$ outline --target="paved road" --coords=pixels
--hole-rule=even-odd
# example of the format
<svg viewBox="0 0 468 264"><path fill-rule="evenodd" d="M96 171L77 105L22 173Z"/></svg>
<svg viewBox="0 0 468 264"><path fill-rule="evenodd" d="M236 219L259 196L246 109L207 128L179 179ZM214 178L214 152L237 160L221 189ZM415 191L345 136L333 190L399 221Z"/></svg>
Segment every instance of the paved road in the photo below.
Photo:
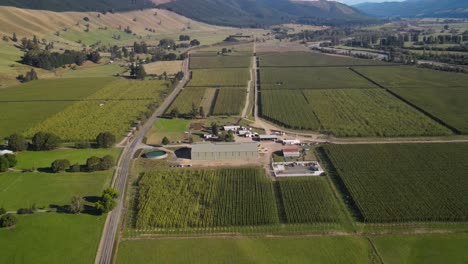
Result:
<svg viewBox="0 0 468 264"><path fill-rule="evenodd" d="M108 214L102 235L95 261L96 264L110 264L112 260L114 246L118 231L119 224L123 209L126 183L132 158L134 154L138 149L144 137L153 125L158 120L158 116L162 115L185 85L189 77L188 67L189 63L187 58L183 63L184 78L173 91L164 101L153 114L125 148L121 156L116 174L112 186L119 190L120 194L116 208Z"/></svg>

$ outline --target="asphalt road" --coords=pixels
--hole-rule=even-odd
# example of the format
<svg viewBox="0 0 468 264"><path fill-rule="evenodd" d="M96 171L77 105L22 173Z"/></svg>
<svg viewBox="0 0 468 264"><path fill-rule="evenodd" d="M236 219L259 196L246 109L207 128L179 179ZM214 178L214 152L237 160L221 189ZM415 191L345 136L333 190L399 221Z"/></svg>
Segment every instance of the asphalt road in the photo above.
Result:
<svg viewBox="0 0 468 264"><path fill-rule="evenodd" d="M130 164L133 157L144 137L153 125L169 106L183 88L188 80L189 76L188 66L189 64L189 59L185 59L183 63L184 78L173 91L157 109L133 138L129 144L123 150L117 170L116 176L112 185L120 192L120 196L117 201L117 205L115 209L108 214L97 253L95 261L96 264L110 264L112 260L114 246L123 209L126 183L128 177Z"/></svg>

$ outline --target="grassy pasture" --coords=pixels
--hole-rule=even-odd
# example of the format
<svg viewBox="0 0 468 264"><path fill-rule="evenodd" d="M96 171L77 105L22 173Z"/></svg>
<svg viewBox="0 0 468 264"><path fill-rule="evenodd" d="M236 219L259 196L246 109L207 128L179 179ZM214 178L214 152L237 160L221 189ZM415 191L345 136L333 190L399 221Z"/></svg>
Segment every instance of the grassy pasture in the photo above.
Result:
<svg viewBox="0 0 468 264"><path fill-rule="evenodd" d="M48 207L51 205L57 205L61 206L69 204L72 196L98 196L104 188L108 185L113 173L112 171L103 171L105 172L82 173L45 173L35 172L31 173L11 172L0 174L0 206L4 207L8 210L16 210L20 208L27 208L35 204L42 207Z"/></svg>
<svg viewBox="0 0 468 264"><path fill-rule="evenodd" d="M147 144L161 144L163 138L167 136L170 141L180 141L184 139L184 132L189 131L191 120L181 119L166 119L160 118L156 123L149 132L147 136Z"/></svg>
<svg viewBox="0 0 468 264"><path fill-rule="evenodd" d="M21 133L30 128L39 124L48 118L58 113L67 107L75 103L74 100L82 100L88 96L96 92L106 85L110 83L111 78L90 78L88 79L68 79L46 80L41 80L0 90L0 112L3 112L0 116L0 138L5 137L15 132Z"/></svg>
<svg viewBox="0 0 468 264"><path fill-rule="evenodd" d="M280 89L326 89L371 88L376 88L376 86L348 69L344 67L326 67L322 68L261 68L260 75L262 85L261 90Z"/></svg>
<svg viewBox="0 0 468 264"><path fill-rule="evenodd" d="M118 252L117 263L138 263L153 262L176 263L251 263L370 263L370 249L366 240L359 237L324 237L296 238L289 237L274 239L255 239L251 238L229 239L198 239L176 240L129 240L121 242Z"/></svg>
<svg viewBox="0 0 468 264"><path fill-rule="evenodd" d="M18 169L30 169L34 167L37 168L46 168L50 167L51 163L58 159L67 159L73 164L77 163L81 164L85 164L88 157L95 156L102 157L106 155L111 155L117 160L121 151L121 150L116 148L114 149L62 149L47 151L28 151L17 153L17 157L18 163L16 167Z"/></svg>
<svg viewBox="0 0 468 264"><path fill-rule="evenodd" d="M79 67L75 70L68 70L61 74L61 77L66 78L80 78L80 80L89 78L102 77L112 77L117 75L115 74L122 74L124 70L120 65L116 64L93 64L87 63L86 66Z"/></svg>
<svg viewBox="0 0 468 264"><path fill-rule="evenodd" d="M343 66L366 65L380 65L386 63L378 61L363 59L351 58L340 56L334 56L321 54L317 53L307 52L279 52L277 53L265 53L259 55L260 61L260 67L300 67L323 66Z"/></svg>
<svg viewBox="0 0 468 264"><path fill-rule="evenodd" d="M13 229L0 229L0 246L2 249L2 254L0 254L0 263L46 263L55 264L68 263L72 264L87 263L92 263L95 257L106 216L94 216L83 214L78 215L64 214L48 214L40 214L24 216L19 216L18 225Z"/></svg>
<svg viewBox="0 0 468 264"><path fill-rule="evenodd" d="M138 183L138 190L135 217L135 229L201 227L205 228L223 226L265 225L278 223L278 216L271 182L264 175L264 171L260 168L243 168L237 169L228 168L224 169L192 170L160 170L147 172Z"/></svg>
<svg viewBox="0 0 468 264"><path fill-rule="evenodd" d="M246 97L246 90L237 88L224 88L219 90L219 92L214 108L213 115L239 115L243 108L245 103Z"/></svg>
<svg viewBox="0 0 468 264"><path fill-rule="evenodd" d="M119 137L125 136L131 127L137 120L140 113L147 111L149 105L154 102L159 102L163 93L167 90L167 83L162 81L130 81L118 80L108 85L101 90L88 97L83 101L78 102L70 106L64 110L52 116L43 122L33 127L26 131L26 136L30 137L35 133L39 131L47 131L52 132L58 135L64 140L70 141L77 140L93 140L99 132L108 131Z"/></svg>
<svg viewBox="0 0 468 264"><path fill-rule="evenodd" d="M418 144L362 145L330 145L323 147L326 156L331 162L336 172L333 176L336 183L345 187L362 216L362 220L369 222L453 221L468 221L468 200L467 194L468 178L465 173L468 169L468 144L459 144Z"/></svg>
<svg viewBox="0 0 468 264"><path fill-rule="evenodd" d="M432 234L428 235L396 236L380 236L370 237L382 257L384 263L393 264L411 263L412 264L426 264L447 263L460 264L468 262L468 255L466 248L468 245L468 237L464 234Z"/></svg>
<svg viewBox="0 0 468 264"><path fill-rule="evenodd" d="M250 78L250 74L248 69L238 68L234 68L230 69L198 69L192 71L192 78L186 86L193 87L216 87L220 86L229 87L246 87L247 83Z"/></svg>
<svg viewBox="0 0 468 264"><path fill-rule="evenodd" d="M160 75L164 73L165 72L168 74L175 74L180 71L182 70L182 61L160 61L156 62L150 63L144 65L145 70L147 74L155 74Z"/></svg>
<svg viewBox="0 0 468 264"><path fill-rule="evenodd" d="M336 200L333 195L329 185L324 177L302 177L300 178L280 179L279 182L280 188L286 215L286 219L288 223L307 223L330 222L339 222L341 213Z"/></svg>
<svg viewBox="0 0 468 264"><path fill-rule="evenodd" d="M221 68L248 68L251 63L251 57L247 56L213 56L207 57L192 57L190 60L190 69L200 69Z"/></svg>

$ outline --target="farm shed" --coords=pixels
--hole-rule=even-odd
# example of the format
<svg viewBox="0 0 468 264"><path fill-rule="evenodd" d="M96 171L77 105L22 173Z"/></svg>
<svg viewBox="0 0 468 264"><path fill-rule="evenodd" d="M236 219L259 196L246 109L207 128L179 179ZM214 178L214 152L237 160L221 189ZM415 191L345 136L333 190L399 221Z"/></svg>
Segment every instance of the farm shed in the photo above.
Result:
<svg viewBox="0 0 468 264"><path fill-rule="evenodd" d="M192 160L240 160L257 159L259 154L257 143L200 143L192 145L191 156Z"/></svg>
<svg viewBox="0 0 468 264"><path fill-rule="evenodd" d="M273 141L277 140L278 137L275 135L259 135L259 139L260 141L267 140L273 140Z"/></svg>
<svg viewBox="0 0 468 264"><path fill-rule="evenodd" d="M224 131L228 132L229 131L231 131L236 132L241 129L241 126L225 126L223 127Z"/></svg>
<svg viewBox="0 0 468 264"><path fill-rule="evenodd" d="M285 148L281 151L283 152L283 156L289 158L296 158L301 156L300 150L297 148Z"/></svg>

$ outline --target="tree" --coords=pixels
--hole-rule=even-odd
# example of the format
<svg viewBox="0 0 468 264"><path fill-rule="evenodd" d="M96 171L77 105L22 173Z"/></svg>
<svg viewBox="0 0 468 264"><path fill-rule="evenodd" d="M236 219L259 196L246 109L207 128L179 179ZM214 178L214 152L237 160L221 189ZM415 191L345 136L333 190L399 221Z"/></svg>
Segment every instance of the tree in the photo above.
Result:
<svg viewBox="0 0 468 264"><path fill-rule="evenodd" d="M165 136L162 140L162 145L168 145L170 142L170 140L166 137Z"/></svg>
<svg viewBox="0 0 468 264"><path fill-rule="evenodd" d="M71 165L69 160L65 159L61 159L59 160L55 160L51 165L51 170L53 173L57 173L65 171L70 168Z"/></svg>
<svg viewBox="0 0 468 264"><path fill-rule="evenodd" d="M100 166L100 170L108 170L114 167L115 163L114 158L110 155L105 155L101 160Z"/></svg>
<svg viewBox="0 0 468 264"><path fill-rule="evenodd" d="M77 196L73 196L71 200L70 208L70 212L74 214L78 214L82 212L84 210L84 206L85 202L83 198Z"/></svg>
<svg viewBox="0 0 468 264"><path fill-rule="evenodd" d="M104 190L102 195L99 201L95 203L95 208L103 213L106 213L112 211L118 203L114 200L119 197L119 193L118 190L111 188Z"/></svg>
<svg viewBox="0 0 468 264"><path fill-rule="evenodd" d="M216 123L212 123L211 126L212 134L216 136L220 135L219 134L219 129L217 124Z"/></svg>
<svg viewBox="0 0 468 264"><path fill-rule="evenodd" d="M69 170L69 172L74 173L81 172L81 165L79 164L75 164L71 166Z"/></svg>
<svg viewBox="0 0 468 264"><path fill-rule="evenodd" d="M96 138L96 142L98 147L101 148L109 148L113 146L116 142L116 136L109 132L101 132Z"/></svg>
<svg viewBox="0 0 468 264"><path fill-rule="evenodd" d="M118 198L119 196L120 195L118 190L114 188L108 188L103 191L103 195L108 195L114 199Z"/></svg>
<svg viewBox="0 0 468 264"><path fill-rule="evenodd" d="M145 70L143 65L141 64L139 64L136 68L135 78L140 80L144 80L147 74Z"/></svg>
<svg viewBox="0 0 468 264"><path fill-rule="evenodd" d="M87 141L81 140L83 141L77 141L75 144L75 148L80 149L86 149L91 147L91 144Z"/></svg>
<svg viewBox="0 0 468 264"><path fill-rule="evenodd" d="M10 167L9 163L7 158L3 156L0 156L0 172L4 172L8 171L8 170Z"/></svg>
<svg viewBox="0 0 468 264"><path fill-rule="evenodd" d="M60 138L56 135L51 133L43 132L38 132L33 136L32 143L32 149L36 151L40 151L51 150L58 148L60 144Z"/></svg>
<svg viewBox="0 0 468 264"><path fill-rule="evenodd" d="M159 45L160 47L165 49L169 49L175 46L176 44L174 40L170 39L161 39L159 43Z"/></svg>
<svg viewBox="0 0 468 264"><path fill-rule="evenodd" d="M196 40L198 39L192 39L194 40L190 41L190 46L199 46L200 45L200 41Z"/></svg>
<svg viewBox="0 0 468 264"><path fill-rule="evenodd" d="M175 107L171 110L170 115L170 116L175 117L176 117L176 118L180 116L180 112L177 107Z"/></svg>
<svg viewBox="0 0 468 264"><path fill-rule="evenodd" d="M16 152L21 151L23 151L27 149L27 142L24 136L16 133L11 135L7 138L8 143L7 145L8 149L9 149Z"/></svg>
<svg viewBox="0 0 468 264"><path fill-rule="evenodd" d="M18 40L18 39L15 32L14 34L13 32L12 40L13 42L17 42Z"/></svg>
<svg viewBox="0 0 468 264"><path fill-rule="evenodd" d="M225 141L228 142L233 142L235 141L234 134L234 133L231 129L227 134L225 138Z"/></svg>
<svg viewBox="0 0 468 264"><path fill-rule="evenodd" d="M198 109L194 102L192 102L192 107L190 113L190 114L192 117L196 117L198 114Z"/></svg>
<svg viewBox="0 0 468 264"><path fill-rule="evenodd" d="M204 118L205 116L205 112L203 106L200 106L199 111L199 115Z"/></svg>
<svg viewBox="0 0 468 264"><path fill-rule="evenodd" d="M39 79L37 74L33 68L31 70L24 75L22 74L21 74L16 78L22 82L26 83L27 82L37 80Z"/></svg>
<svg viewBox="0 0 468 264"><path fill-rule="evenodd" d="M180 81L181 80L184 78L184 72L180 71L176 73L175 78Z"/></svg>
<svg viewBox="0 0 468 264"><path fill-rule="evenodd" d="M1 209L0 207L0 216L6 214L6 210L2 207Z"/></svg>
<svg viewBox="0 0 468 264"><path fill-rule="evenodd" d="M93 156L89 158L88 158L86 162L86 167L87 171L91 172L100 170L101 164L101 159L99 157Z"/></svg>
<svg viewBox="0 0 468 264"><path fill-rule="evenodd" d="M12 227L16 225L17 223L17 219L14 215L10 214L6 214L0 217L0 227L4 227L2 228L8 227Z"/></svg>
<svg viewBox="0 0 468 264"><path fill-rule="evenodd" d="M5 154L4 156L8 161L10 169L11 168L15 167L17 163L17 160L16 155L10 154Z"/></svg>
<svg viewBox="0 0 468 264"><path fill-rule="evenodd" d="M87 55L88 59L88 60L93 61L91 62L98 63L100 61L101 57L99 52L97 51L93 51Z"/></svg>

